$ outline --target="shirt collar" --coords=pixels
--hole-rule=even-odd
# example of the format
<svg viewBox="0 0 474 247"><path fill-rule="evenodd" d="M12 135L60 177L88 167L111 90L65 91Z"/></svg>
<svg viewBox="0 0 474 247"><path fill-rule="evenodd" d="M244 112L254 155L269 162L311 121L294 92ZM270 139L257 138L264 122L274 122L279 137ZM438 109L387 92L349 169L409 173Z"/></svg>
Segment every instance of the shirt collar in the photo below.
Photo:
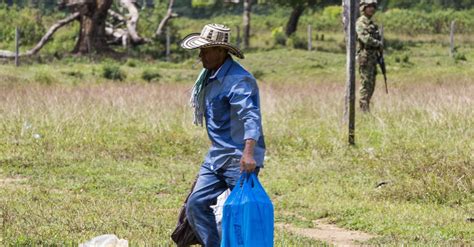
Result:
<svg viewBox="0 0 474 247"><path fill-rule="evenodd" d="M224 64L219 67L219 69L209 77L210 80L214 80L216 79L220 82L222 82L222 78L226 75L231 66L233 62L233 59L229 56L224 63Z"/></svg>

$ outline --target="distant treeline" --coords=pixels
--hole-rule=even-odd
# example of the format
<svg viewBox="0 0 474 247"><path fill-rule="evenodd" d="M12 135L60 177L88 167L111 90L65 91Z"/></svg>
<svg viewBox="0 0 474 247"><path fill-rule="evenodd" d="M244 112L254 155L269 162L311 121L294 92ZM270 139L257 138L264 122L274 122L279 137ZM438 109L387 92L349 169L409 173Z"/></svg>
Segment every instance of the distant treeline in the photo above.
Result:
<svg viewBox="0 0 474 247"><path fill-rule="evenodd" d="M393 8L406 9L414 9L427 11L431 11L439 9L444 9L448 8L458 10L474 8L474 0L379 0L379 5L382 10L385 10ZM233 10L242 8L238 5L225 3L225 0L175 0L175 7L185 14L193 13L194 14L200 13L207 14L206 9L213 9L217 8L222 10L223 5L226 8L225 11ZM56 8L58 0L0 0L0 2L11 6L15 5L21 7L32 7L48 11L53 10ZM167 3L167 0L137 0L137 3L143 8L152 8L156 5ZM314 2L312 7L317 8L325 7L327 5L333 5L343 1L335 0L323 0L321 1L313 1ZM255 0L253 5L272 4L272 0ZM301 0L301 2L307 2L311 5L310 1L305 0ZM196 7L200 10L195 11Z"/></svg>
<svg viewBox="0 0 474 247"><path fill-rule="evenodd" d="M383 24L387 33L392 33L405 35L432 34L449 34L449 28L452 21L456 20L456 34L474 34L474 8L465 10L439 9L428 11L417 9L406 9L390 8L383 12L379 11L376 16L377 23ZM0 50L14 50L15 27L20 27L20 43L23 48L30 47L38 42L52 24L58 20L63 18L67 13L60 11L52 11L46 14L38 8L25 7L21 8L12 8L0 3ZM272 6L265 8L261 5L254 7L252 22L252 34L251 39L261 44L271 39L278 39L278 31L286 25L291 8ZM307 24L311 24L315 32L341 32L342 28L341 19L341 8L338 4L320 9L307 9L300 19L298 32L305 32ZM174 19L170 24L172 31L172 48L174 53L183 52L175 44L187 33L199 30L209 19L207 18L181 14L179 18ZM74 45L79 27L77 23L73 23L70 27L55 34L51 41L42 52L49 53L58 53L70 51ZM153 37L154 31L159 21L166 11L166 5L165 0L153 7L143 9L138 26L139 32L145 37ZM242 23L241 13L230 11L212 15L214 21L234 27ZM159 58L164 50L164 41L158 40L152 44L137 47L133 50L152 55Z"/></svg>
<svg viewBox="0 0 474 247"><path fill-rule="evenodd" d="M376 14L377 23L382 24L388 32L410 35L425 34L434 34L449 33L451 21L456 20L456 33L474 33L474 9L462 10L456 10L450 9L426 11L422 10L392 8L384 12L380 12ZM328 31L338 31L341 29L340 20L341 8L338 6L329 6L323 10L314 12L302 17L302 24L312 24L317 30Z"/></svg>

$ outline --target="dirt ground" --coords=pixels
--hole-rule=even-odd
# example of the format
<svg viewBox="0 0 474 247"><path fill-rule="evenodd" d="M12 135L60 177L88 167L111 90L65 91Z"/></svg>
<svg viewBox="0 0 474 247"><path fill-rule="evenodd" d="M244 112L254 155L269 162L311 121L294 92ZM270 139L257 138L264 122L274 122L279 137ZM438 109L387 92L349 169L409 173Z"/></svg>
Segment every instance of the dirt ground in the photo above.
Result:
<svg viewBox="0 0 474 247"><path fill-rule="evenodd" d="M359 246L363 243L375 237L376 236L362 232L358 231L354 231L341 228L333 224L328 223L325 219L315 221L316 228L298 228L288 224L276 224L276 227L278 227L299 235L306 237L312 238L316 240L325 242L331 245L338 246Z"/></svg>

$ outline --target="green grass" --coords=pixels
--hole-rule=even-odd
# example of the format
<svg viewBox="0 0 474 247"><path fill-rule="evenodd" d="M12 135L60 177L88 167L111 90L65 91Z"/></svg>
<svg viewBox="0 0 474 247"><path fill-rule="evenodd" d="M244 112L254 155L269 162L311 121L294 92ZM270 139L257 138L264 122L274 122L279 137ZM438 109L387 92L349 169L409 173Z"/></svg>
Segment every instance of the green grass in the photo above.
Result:
<svg viewBox="0 0 474 247"><path fill-rule="evenodd" d="M388 245L412 244L423 245L473 245L474 226L465 219L474 215L473 121L474 49L468 45L460 48L468 60L457 63L447 56L447 46L421 42L418 46L387 53L390 94L385 96L379 76L372 115L356 115L356 147L347 147L346 126L341 123L343 106L345 59L344 53L282 49L254 51L241 61L249 70L259 75L265 133L268 149L266 165L260 177L275 205L275 221L301 227L312 227L315 219L326 218L343 227L365 231L377 235L370 243ZM61 61L50 64L30 63L19 68L0 64L0 201L1 245L58 245L82 242L100 234L113 233L137 245L151 244L172 245L169 236L174 227L178 211L209 145L204 129L192 126L192 112L188 105L189 93L199 66L192 68L193 59L180 63L147 62L139 60L117 62L127 78L122 81L107 80L100 75L103 63L84 61ZM275 235L275 246L314 246L322 243L278 230ZM161 76L158 83L149 83L142 78L144 71L158 71ZM411 64L397 63L394 57L409 54ZM326 41L320 47L331 51L332 41ZM387 186L376 188L377 183L388 180Z"/></svg>

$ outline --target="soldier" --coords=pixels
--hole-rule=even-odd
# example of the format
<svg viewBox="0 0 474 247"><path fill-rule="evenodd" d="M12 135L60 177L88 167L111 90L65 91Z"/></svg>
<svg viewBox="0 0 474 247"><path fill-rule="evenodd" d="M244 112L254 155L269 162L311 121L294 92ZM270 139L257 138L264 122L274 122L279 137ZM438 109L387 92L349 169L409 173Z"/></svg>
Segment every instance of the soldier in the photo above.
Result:
<svg viewBox="0 0 474 247"><path fill-rule="evenodd" d="M375 88L377 69L377 59L379 55L383 50L383 45L378 27L371 19L375 13L377 5L377 0L360 0L360 8L361 16L357 19L356 27L358 46L357 56L359 63L359 70L361 78L360 99L360 107L363 112L370 112L370 101Z"/></svg>

